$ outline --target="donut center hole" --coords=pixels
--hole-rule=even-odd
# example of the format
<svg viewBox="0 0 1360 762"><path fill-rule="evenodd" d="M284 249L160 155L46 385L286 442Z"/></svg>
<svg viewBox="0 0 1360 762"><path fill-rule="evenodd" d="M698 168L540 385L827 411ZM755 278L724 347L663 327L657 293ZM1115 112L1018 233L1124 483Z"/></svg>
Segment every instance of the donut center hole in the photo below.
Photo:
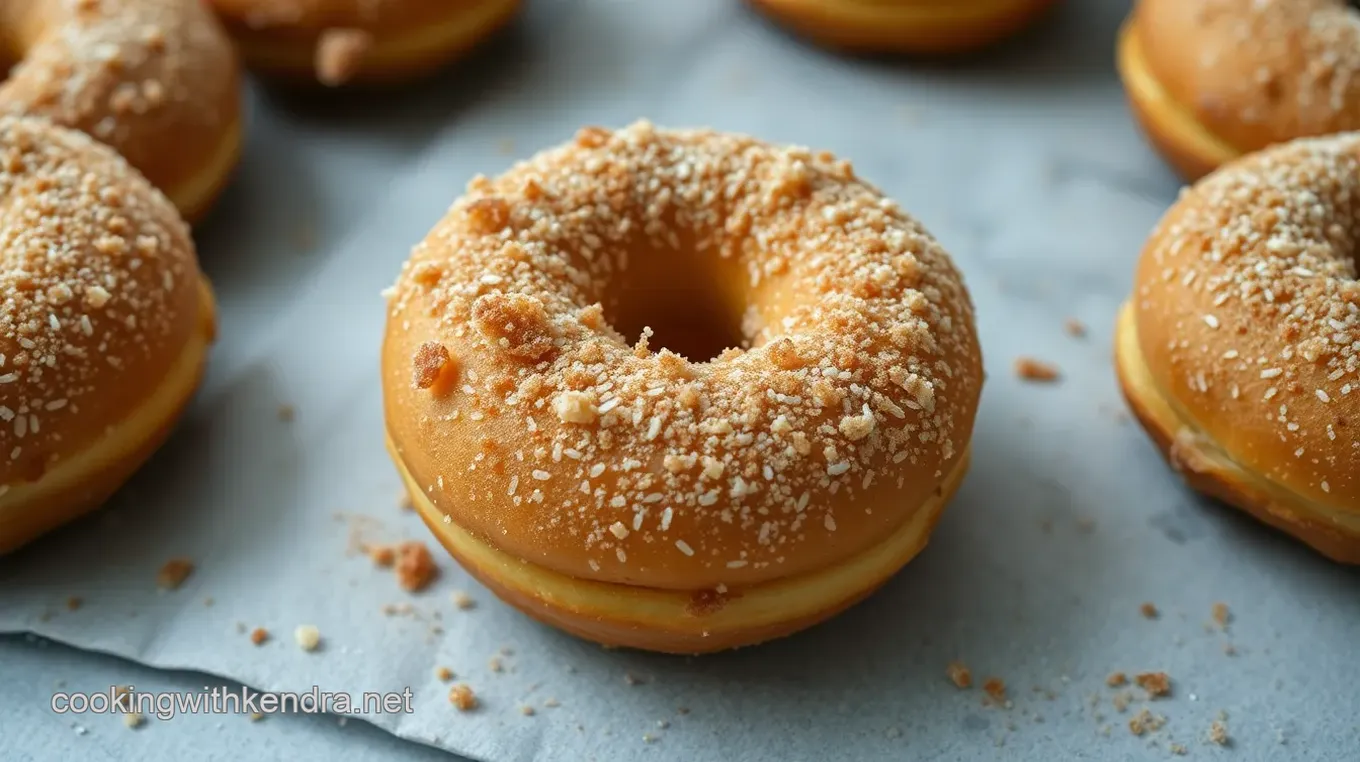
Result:
<svg viewBox="0 0 1360 762"><path fill-rule="evenodd" d="M607 320L631 344L635 344L649 328L648 347L653 353L665 348L693 362L704 362L714 359L726 349L745 346L740 309L735 309L720 289L723 281L713 268L671 252L658 252L645 257L633 257L628 270L621 274L610 298L602 302Z"/></svg>

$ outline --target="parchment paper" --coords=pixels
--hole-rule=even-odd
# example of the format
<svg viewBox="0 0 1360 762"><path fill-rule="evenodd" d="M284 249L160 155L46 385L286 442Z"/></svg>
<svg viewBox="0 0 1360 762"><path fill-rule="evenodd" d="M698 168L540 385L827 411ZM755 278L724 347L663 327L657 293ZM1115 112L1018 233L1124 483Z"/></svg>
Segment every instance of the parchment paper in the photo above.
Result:
<svg viewBox="0 0 1360 762"><path fill-rule="evenodd" d="M173 440L105 510L0 562L0 631L24 631L157 667L219 675L262 690L414 691L415 713L364 718L397 735L481 760L768 759L1165 759L1178 743L1196 757L1353 760L1360 756L1357 576L1223 508L1190 496L1123 412L1110 365L1112 323L1142 241L1179 186L1134 130L1111 62L1115 29L1128 3L1073 0L1034 31L982 59L943 64L859 60L826 54L784 35L735 1L534 0L517 28L447 77L396 95L312 99L256 93L247 158L225 201L200 235L202 258L221 295L221 337L205 387ZM442 556L439 583L411 597L351 546L429 536L413 515L397 507L398 481L383 450L377 357L385 310L378 293L475 172L493 173L588 124L622 125L642 116L666 126L707 125L836 151L926 223L963 267L978 308L989 377L975 439L974 469L925 553L872 599L825 626L763 647L693 660L600 649L537 625L499 603ZM1111 688L1104 684L1112 671L1169 673L1172 695L1152 703ZM975 683L1002 678L1008 703L989 707L980 687L960 691L945 676L954 659L970 665ZM450 706L436 667L447 666L478 693L481 709L461 714ZM1024 384L1010 369L1022 354L1058 364L1061 384ZM157 592L156 570L174 556L193 558L198 569L177 592ZM323 648L306 654L292 642L295 626L317 625ZM1136 737L1127 723L1144 706L1166 724ZM1225 723L1232 745L1223 749L1204 740L1215 719ZM1215 601L1233 612L1226 631L1209 619ZM241 630L261 626L274 637L257 648ZM1068 317L1089 327L1085 339L1065 332ZM477 601L470 611L453 606L456 589ZM1145 600L1161 609L1157 620L1138 614ZM154 750L154 726L137 740Z"/></svg>

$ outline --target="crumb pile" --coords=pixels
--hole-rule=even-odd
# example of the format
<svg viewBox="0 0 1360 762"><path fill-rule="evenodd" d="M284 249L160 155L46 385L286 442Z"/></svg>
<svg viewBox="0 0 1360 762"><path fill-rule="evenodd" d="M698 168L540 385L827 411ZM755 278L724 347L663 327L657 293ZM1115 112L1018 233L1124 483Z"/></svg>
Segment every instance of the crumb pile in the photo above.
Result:
<svg viewBox="0 0 1360 762"><path fill-rule="evenodd" d="M464 524L529 557L572 552L569 574L634 581L643 570L631 555L712 583L771 578L799 570L793 563L826 563L812 549L874 541L903 520L870 497L899 489L893 504L913 508L935 491L966 448L982 380L971 303L947 254L923 228L832 156L715 132L659 130L644 122L614 132L588 127L569 145L540 154L495 180L477 177L446 218L414 252L389 296L389 344L410 341L404 363L388 354L387 389L416 410L421 440L406 442L410 449L443 454L437 466L412 471ZM647 333L632 347L607 320L620 282L643 257L670 257L674 267L733 273L744 344L703 363L647 346Z"/></svg>

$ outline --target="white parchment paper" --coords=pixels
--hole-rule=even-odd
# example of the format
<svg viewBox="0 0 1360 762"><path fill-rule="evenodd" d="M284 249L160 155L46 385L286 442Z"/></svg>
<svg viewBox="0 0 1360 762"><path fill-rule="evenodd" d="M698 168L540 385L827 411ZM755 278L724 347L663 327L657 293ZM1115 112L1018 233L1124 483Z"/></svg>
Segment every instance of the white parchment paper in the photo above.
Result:
<svg viewBox="0 0 1360 762"><path fill-rule="evenodd" d="M221 336L204 389L172 441L105 510L0 562L0 631L28 632L157 667L201 671L265 690L414 691L414 713L363 718L397 735L481 760L768 759L1162 759L1176 743L1199 757L1354 760L1360 753L1357 575L1184 490L1123 411L1110 366L1112 325L1144 236L1176 194L1177 183L1135 133L1111 62L1115 29L1128 3L1106 0L1071 1L1035 31L983 58L949 65L836 58L783 35L736 1L533 0L518 27L447 77L400 94L312 99L256 94L247 159L222 206L200 234L202 258L221 295ZM925 553L874 598L825 626L760 648L692 660L604 650L539 626L497 602L440 554L441 580L414 597L352 549L354 543L430 538L413 514L397 508L398 481L383 449L377 357L385 310L378 293L475 172L493 173L588 124L622 125L642 116L664 126L706 125L837 151L924 222L963 266L976 302L990 375L975 438L974 469ZM1173 695L1145 705L1138 690L1122 713L1107 674L1167 671ZM958 690L944 675L952 659L1006 682L1008 706L986 706L981 689ZM1059 364L1063 382L1044 387L1016 380L1010 363L1023 354ZM477 691L482 708L463 714L450 707L436 667L447 666ZM193 558L198 570L174 593L155 590L156 570L174 556ZM1143 706L1166 720L1160 730L1135 737L1126 723ZM322 649L306 654L293 643L292 629L306 622L322 631ZM1205 744L1214 720L1226 721L1232 747ZM1206 624L1219 600L1234 612L1227 630ZM260 626L275 636L257 648L241 630ZM1066 334L1068 317L1089 326L1085 339ZM464 589L478 604L460 611L450 598ZM1145 600L1162 610L1155 621L1138 615Z"/></svg>

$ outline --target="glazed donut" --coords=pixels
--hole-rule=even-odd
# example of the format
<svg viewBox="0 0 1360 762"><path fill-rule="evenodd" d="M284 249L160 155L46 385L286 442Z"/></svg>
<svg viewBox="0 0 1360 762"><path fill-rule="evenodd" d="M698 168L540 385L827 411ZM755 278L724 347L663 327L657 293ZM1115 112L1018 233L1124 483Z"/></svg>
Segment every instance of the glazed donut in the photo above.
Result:
<svg viewBox="0 0 1360 762"><path fill-rule="evenodd" d="M542 153L493 181L480 177L414 252L391 292L382 366L388 446L418 511L450 553L500 597L534 617L600 643L680 654L720 650L781 636L823 620L874 591L920 550L965 471L982 377L971 299L947 254L923 228L829 154L774 147L747 137L704 131L666 131L642 121L620 131L586 128L568 145ZM651 344L673 336L693 359Z"/></svg>
<svg viewBox="0 0 1360 762"><path fill-rule="evenodd" d="M521 0L378 0L209 0L237 41L249 66L266 74L293 80L313 80L332 87L352 83L386 83L412 79L437 70L465 53L513 19Z"/></svg>
<svg viewBox="0 0 1360 762"><path fill-rule="evenodd" d="M214 305L211 290L200 272L187 227L168 200L113 151L82 134L37 118L0 117L0 358L0 554L11 550L103 503L163 441L198 384L214 329Z"/></svg>
<svg viewBox="0 0 1360 762"><path fill-rule="evenodd" d="M1134 114L1152 144L1182 176L1191 181L1244 154L1296 138L1323 135L1360 128L1360 14L1344 0L1140 0L1120 34L1118 66Z"/></svg>
<svg viewBox="0 0 1360 762"><path fill-rule="evenodd" d="M752 4L791 29L828 47L870 53L890 53L934 55L972 51L999 41L1023 29L1056 1L1049 0L749 0Z"/></svg>
<svg viewBox="0 0 1360 762"><path fill-rule="evenodd" d="M0 0L0 32L20 62L0 87L0 113L45 116L57 124L78 129L113 147L170 198L186 219L196 221L207 211L234 170L242 144L240 69L231 44L215 18L196 0Z"/></svg>
<svg viewBox="0 0 1360 762"><path fill-rule="evenodd" d="M1360 564L1360 292L1356 264L1360 226L1360 133L1325 138L1303 139L1234 161L1201 181L1171 208L1149 239L1137 270L1134 295L1119 315L1116 367L1126 398L1158 446L1194 488L1245 510L1304 541L1334 560Z"/></svg>

